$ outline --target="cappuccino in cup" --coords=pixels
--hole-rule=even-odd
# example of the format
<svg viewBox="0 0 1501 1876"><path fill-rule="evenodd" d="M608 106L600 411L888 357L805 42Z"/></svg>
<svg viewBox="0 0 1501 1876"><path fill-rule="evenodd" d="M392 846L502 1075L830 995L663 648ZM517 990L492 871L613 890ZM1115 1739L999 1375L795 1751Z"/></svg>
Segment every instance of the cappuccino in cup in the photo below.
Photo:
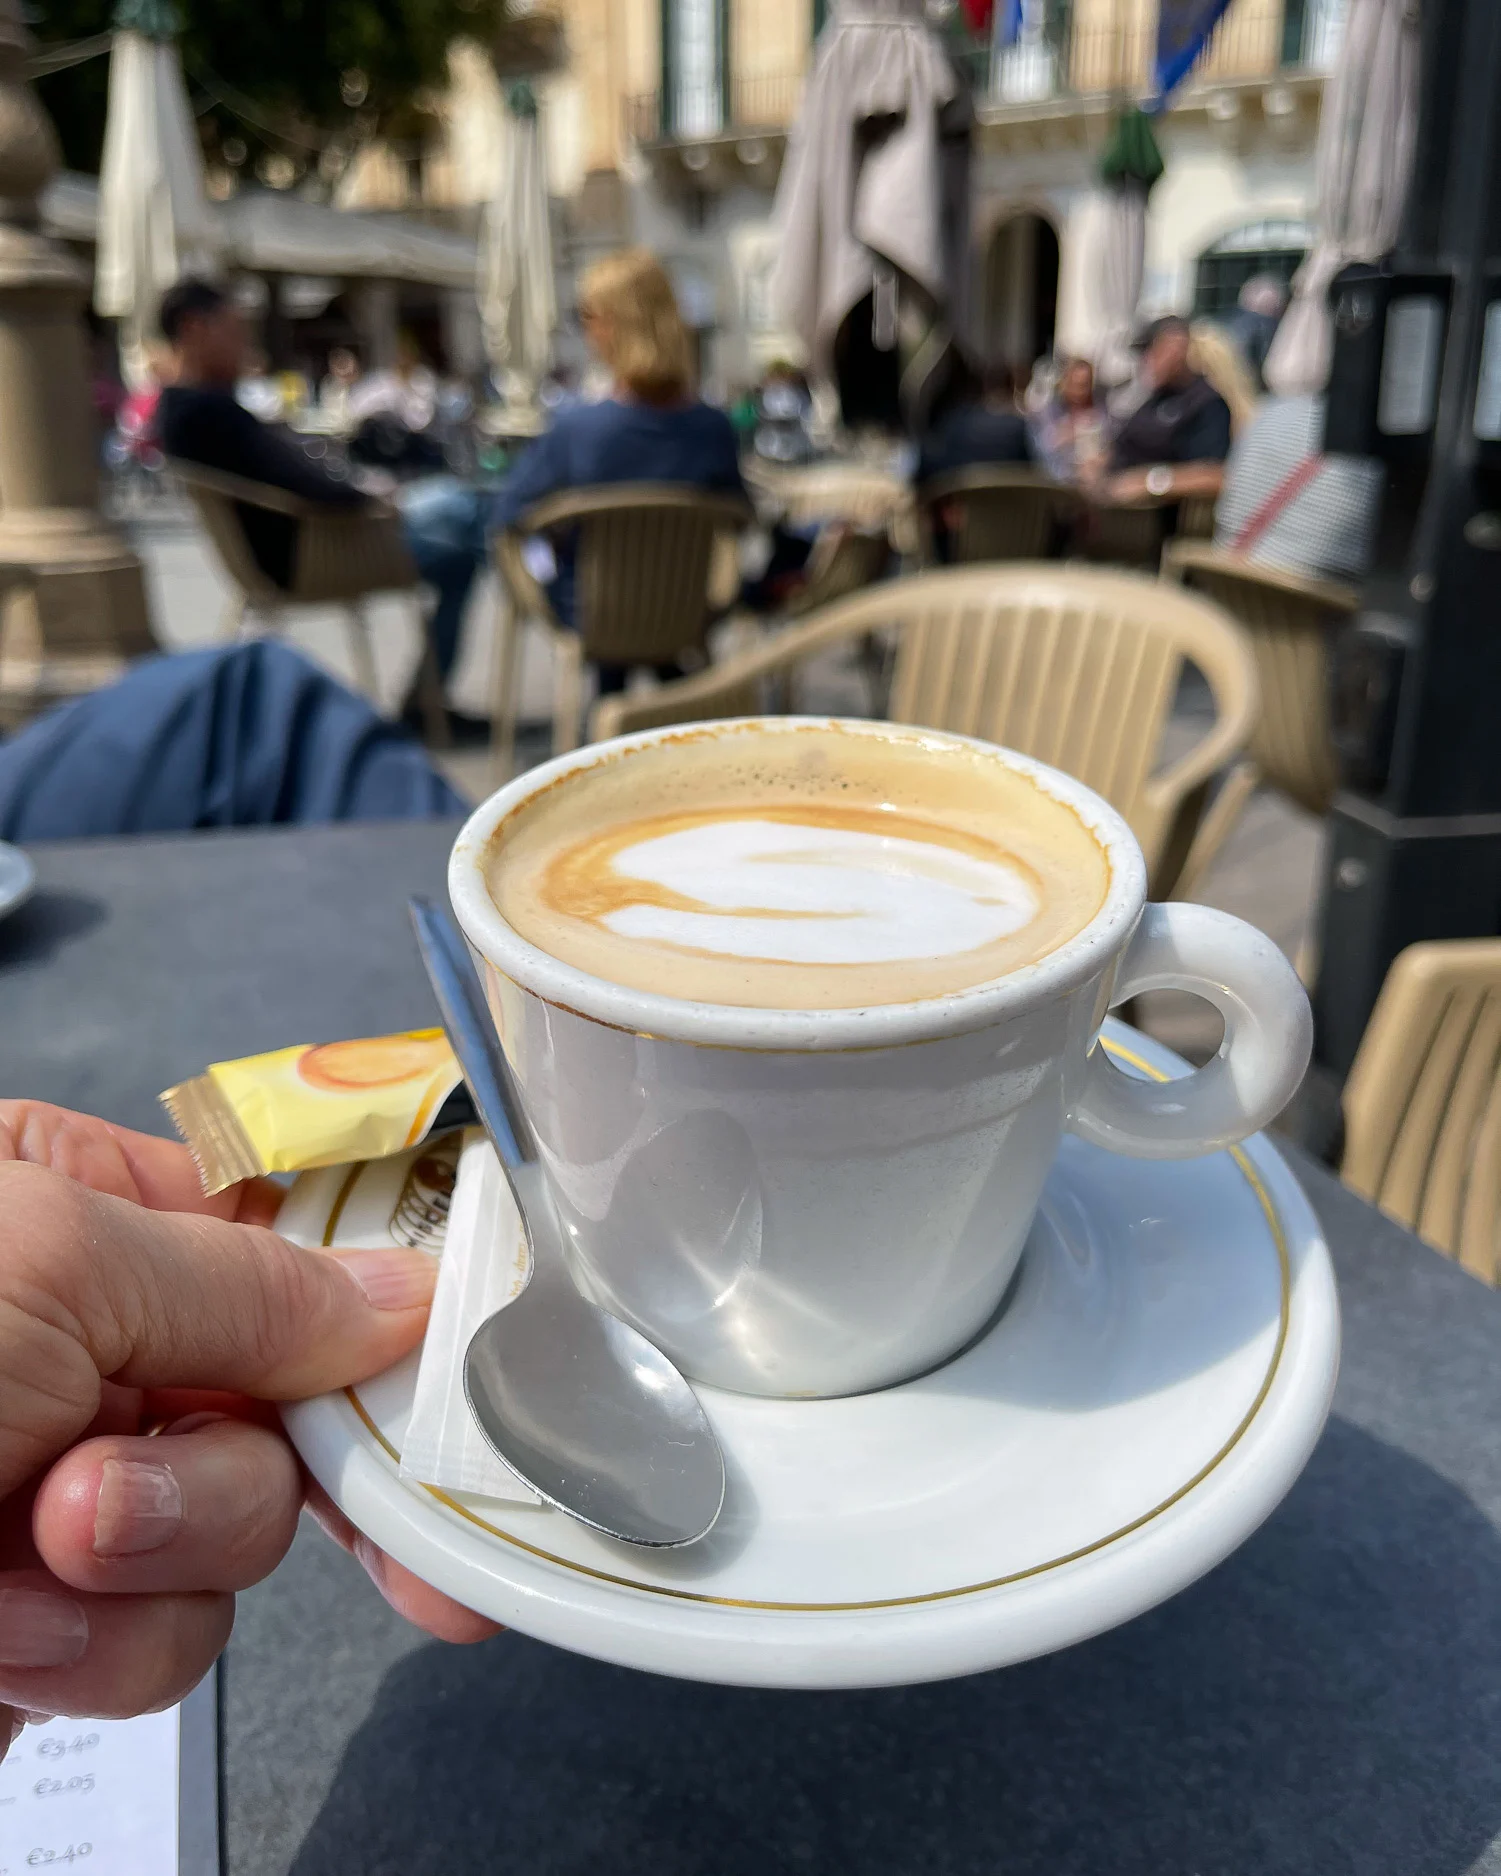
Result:
<svg viewBox="0 0 1501 1876"><path fill-rule="evenodd" d="M974 751L789 723L750 735L726 730L681 732L627 758L604 762L526 804L495 831L486 860L486 880L498 912L518 934L559 961L629 989L700 1002L767 1009L837 1009L919 1001L973 988L1041 959L1078 934L1101 909L1109 879L1105 851L1075 810L1024 775Z"/></svg>
<svg viewBox="0 0 1501 1876"><path fill-rule="evenodd" d="M576 751L518 778L475 813L456 842L448 874L455 911L476 952L577 1284L650 1338L694 1381L770 1396L832 1396L887 1386L939 1364L975 1336L1001 1303L1026 1242L1047 1174L1066 1129L1113 1152L1168 1159L1213 1151L1264 1126L1298 1086L1312 1042L1306 996L1285 957L1253 928L1201 905L1147 906L1144 859L1125 820L1082 784L1025 757L970 739L891 723L765 718L651 731ZM1210 1065L1164 1085L1126 1075L1096 1042L1106 1008L1145 989L1178 987L1212 1000L1225 1016L1226 1043Z"/></svg>

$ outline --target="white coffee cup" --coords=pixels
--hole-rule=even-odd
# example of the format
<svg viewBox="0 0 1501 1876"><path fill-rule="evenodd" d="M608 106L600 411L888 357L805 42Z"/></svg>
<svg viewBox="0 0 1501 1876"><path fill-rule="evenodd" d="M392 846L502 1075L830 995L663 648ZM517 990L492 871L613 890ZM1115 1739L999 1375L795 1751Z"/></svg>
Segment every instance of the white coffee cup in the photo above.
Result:
<svg viewBox="0 0 1501 1876"><path fill-rule="evenodd" d="M455 912L483 964L489 998L581 1287L664 1349L690 1378L744 1392L783 1397L835 1396L887 1386L936 1365L977 1334L1004 1298L1065 1128L1120 1154L1166 1159L1211 1153L1265 1126L1290 1099L1308 1066L1312 1031L1307 998L1291 966L1267 937L1234 917L1190 903L1147 905L1144 859L1125 821L1083 784L1022 756L945 734L878 723L842 722L844 733L984 750L1075 810L1101 843L1111 875L1103 906L1085 928L1037 962L961 994L871 1008L779 1011L688 1002L617 985L560 962L524 940L500 914L485 881L484 860L496 828L537 792L680 731L654 731L583 749L531 770L484 803L459 834L448 876ZM1224 1045L1209 1065L1167 1084L1129 1078L1096 1043L1106 1008L1151 989L1184 989L1212 1001L1225 1019Z"/></svg>

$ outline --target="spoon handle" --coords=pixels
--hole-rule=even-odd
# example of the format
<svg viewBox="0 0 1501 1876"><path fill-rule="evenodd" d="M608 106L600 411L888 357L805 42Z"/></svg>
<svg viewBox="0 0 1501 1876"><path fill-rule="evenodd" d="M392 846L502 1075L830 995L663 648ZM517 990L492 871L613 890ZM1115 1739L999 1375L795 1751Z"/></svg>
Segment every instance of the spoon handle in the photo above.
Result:
<svg viewBox="0 0 1501 1876"><path fill-rule="evenodd" d="M428 898L411 897L409 910L418 943L446 1030L482 1123L504 1167L511 1173L530 1164L535 1158L530 1130L522 1115L477 974L463 938L450 916Z"/></svg>

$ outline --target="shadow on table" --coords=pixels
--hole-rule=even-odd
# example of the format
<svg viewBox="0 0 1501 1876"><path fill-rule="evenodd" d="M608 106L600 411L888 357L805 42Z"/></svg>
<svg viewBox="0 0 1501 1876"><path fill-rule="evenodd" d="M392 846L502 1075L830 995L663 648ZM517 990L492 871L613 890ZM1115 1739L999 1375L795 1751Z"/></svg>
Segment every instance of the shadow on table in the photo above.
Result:
<svg viewBox="0 0 1501 1876"><path fill-rule="evenodd" d="M1359 1876L1460 1876L1501 1829L1501 1763L1494 1750L1501 1630L1495 1619L1501 1540L1467 1497L1426 1466L1336 1420L1289 1501L1234 1559L1172 1603L1103 1638L1051 1658L959 1682L867 1693L796 1695L705 1687L614 1669L513 1636L468 1651L426 1646L392 1670L293 1866L292 1876L480 1876L755 1876L806 1871L825 1876Z"/></svg>
<svg viewBox="0 0 1501 1876"><path fill-rule="evenodd" d="M84 937L107 917L107 906L101 901L80 893L42 888L0 925L0 969L16 964L48 961L73 940Z"/></svg>

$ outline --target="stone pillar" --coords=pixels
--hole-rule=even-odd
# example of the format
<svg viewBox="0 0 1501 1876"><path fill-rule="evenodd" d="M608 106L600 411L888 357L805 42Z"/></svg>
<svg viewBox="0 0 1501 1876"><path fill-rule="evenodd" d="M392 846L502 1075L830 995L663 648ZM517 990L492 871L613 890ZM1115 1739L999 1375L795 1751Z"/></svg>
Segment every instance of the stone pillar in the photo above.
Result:
<svg viewBox="0 0 1501 1876"><path fill-rule="evenodd" d="M132 652L151 647L141 563L98 511L99 474L83 308L91 282L68 252L39 233L37 197L59 167L60 153L51 123L23 76L28 41L19 0L0 0L0 414L0 565L31 568L35 582L13 593L5 619L7 651L24 653L26 639Z"/></svg>

